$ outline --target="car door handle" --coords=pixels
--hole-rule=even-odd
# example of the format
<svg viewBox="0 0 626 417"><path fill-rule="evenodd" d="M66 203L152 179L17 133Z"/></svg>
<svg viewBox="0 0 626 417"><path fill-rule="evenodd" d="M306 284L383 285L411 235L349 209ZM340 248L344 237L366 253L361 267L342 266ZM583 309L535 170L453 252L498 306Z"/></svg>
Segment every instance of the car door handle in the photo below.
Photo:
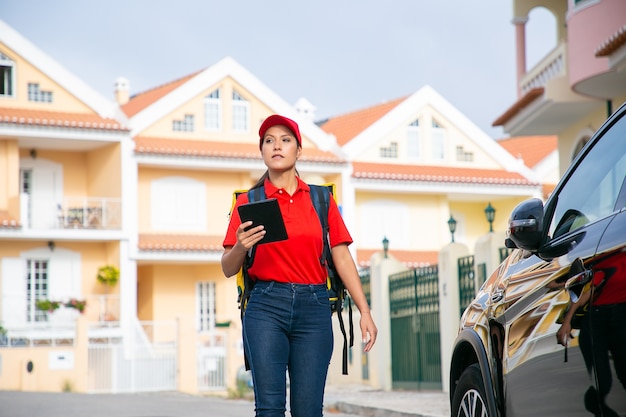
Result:
<svg viewBox="0 0 626 417"><path fill-rule="evenodd" d="M492 303L496 303L501 301L504 297L504 290L502 289L498 289L492 293L491 298Z"/></svg>

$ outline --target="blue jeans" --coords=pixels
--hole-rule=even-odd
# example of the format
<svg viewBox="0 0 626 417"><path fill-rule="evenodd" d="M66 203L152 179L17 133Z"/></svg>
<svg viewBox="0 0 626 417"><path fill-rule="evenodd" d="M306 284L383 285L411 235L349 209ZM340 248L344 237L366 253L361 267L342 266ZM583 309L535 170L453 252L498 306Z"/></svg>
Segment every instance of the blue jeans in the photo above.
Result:
<svg viewBox="0 0 626 417"><path fill-rule="evenodd" d="M325 285L288 284L269 281L258 281L253 288L243 321L244 344L251 370L254 387L256 417L284 417L286 409L286 370L289 374L290 384L290 409L292 417L322 417L324 389L333 347L333 337L328 293Z"/></svg>

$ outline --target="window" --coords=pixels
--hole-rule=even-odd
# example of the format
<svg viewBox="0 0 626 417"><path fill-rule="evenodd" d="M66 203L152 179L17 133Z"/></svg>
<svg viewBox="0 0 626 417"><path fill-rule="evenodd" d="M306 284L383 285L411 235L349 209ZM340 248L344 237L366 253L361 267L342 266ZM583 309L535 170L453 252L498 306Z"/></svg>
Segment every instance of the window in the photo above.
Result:
<svg viewBox="0 0 626 417"><path fill-rule="evenodd" d="M232 125L233 130L239 132L248 132L249 128L250 108L250 103L237 93L238 92L233 91L232 100L233 100L232 109L233 114Z"/></svg>
<svg viewBox="0 0 626 417"><path fill-rule="evenodd" d="M419 120L417 119L407 127L407 158L418 159L420 155L419 130Z"/></svg>
<svg viewBox="0 0 626 417"><path fill-rule="evenodd" d="M441 160L445 159L445 131L434 119L432 122L431 144L432 148L432 158L436 160Z"/></svg>
<svg viewBox="0 0 626 417"><path fill-rule="evenodd" d="M204 98L204 126L206 130L216 131L221 129L222 109L220 98L220 90L216 89Z"/></svg>
<svg viewBox="0 0 626 417"><path fill-rule="evenodd" d="M53 99L52 91L46 91L40 90L39 84L35 83L28 83L28 100L34 102L39 102L52 103Z"/></svg>
<svg viewBox="0 0 626 417"><path fill-rule="evenodd" d="M359 240L363 247L372 248L381 248L383 238L387 237L395 249L404 249L410 247L410 231L416 220L410 216L410 208L404 204L389 200L380 199L382 200L373 200L363 204L359 218ZM376 222L371 220L376 218Z"/></svg>
<svg viewBox="0 0 626 417"><path fill-rule="evenodd" d="M383 158L397 158L398 156L398 146L397 142L391 142L389 146L387 147L381 147L380 150L380 156Z"/></svg>
<svg viewBox="0 0 626 417"><path fill-rule="evenodd" d="M197 314L197 330L201 332L204 331L210 331L215 327L216 315L216 287L214 282L198 282L196 286Z"/></svg>
<svg viewBox="0 0 626 417"><path fill-rule="evenodd" d="M47 315L45 311L37 310L36 305L37 301L44 300L49 298L49 284L48 261L39 259L27 259L26 291L27 311L27 322L34 322L47 321Z"/></svg>
<svg viewBox="0 0 626 417"><path fill-rule="evenodd" d="M185 115L183 120L174 120L172 126L173 131L189 132L193 132L194 130L194 116L189 114L188 114L186 115Z"/></svg>
<svg viewBox="0 0 626 417"><path fill-rule="evenodd" d="M473 160L473 152L471 152L465 151L463 146L457 146L456 149L456 157L457 161L468 162L472 162Z"/></svg>
<svg viewBox="0 0 626 417"><path fill-rule="evenodd" d="M553 199L555 207L550 224L549 233L554 238L582 227L586 224L611 215L615 211L624 207L616 207L620 193L624 185L626 174L626 143L623 139L626 135L626 117L623 117L610 128L599 141L595 143L575 169L557 196Z"/></svg>
<svg viewBox="0 0 626 417"><path fill-rule="evenodd" d="M0 52L0 97L9 97L13 96L14 70L15 62L8 57Z"/></svg>
<svg viewBox="0 0 626 417"><path fill-rule="evenodd" d="M152 181L151 188L151 226L154 230L169 231L188 231L201 232L206 231L207 226L206 211L206 188L204 183L196 180L184 177L167 177Z"/></svg>

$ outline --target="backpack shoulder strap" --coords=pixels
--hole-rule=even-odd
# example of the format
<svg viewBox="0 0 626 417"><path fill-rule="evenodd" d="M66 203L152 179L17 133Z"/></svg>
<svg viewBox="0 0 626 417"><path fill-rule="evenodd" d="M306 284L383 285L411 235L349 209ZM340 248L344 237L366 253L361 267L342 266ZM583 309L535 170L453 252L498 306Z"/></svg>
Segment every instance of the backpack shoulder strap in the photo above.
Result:
<svg viewBox="0 0 626 417"><path fill-rule="evenodd" d="M314 185L309 185L310 189L310 196L312 200L312 203L317 213L322 229L322 233L323 249L320 258L320 263L325 264L330 258L330 246L328 240L328 230L329 232L328 220L329 202L330 198L328 189L326 186Z"/></svg>
<svg viewBox="0 0 626 417"><path fill-rule="evenodd" d="M320 260L321 263L327 267L330 280L339 280L341 279L335 270L329 241L329 234L328 215L330 203L330 195L334 193L334 185L315 185L309 184L311 197L313 205L318 215L322 228L322 234L323 248ZM349 325L350 341L348 345L348 339L343 319L342 310L343 299L342 294L337 294L337 298L334 302L337 315L344 342L343 347L342 370L342 374L348 375L348 346L353 347L354 333L353 335L352 312L351 306L349 303ZM343 288L338 291L343 293Z"/></svg>

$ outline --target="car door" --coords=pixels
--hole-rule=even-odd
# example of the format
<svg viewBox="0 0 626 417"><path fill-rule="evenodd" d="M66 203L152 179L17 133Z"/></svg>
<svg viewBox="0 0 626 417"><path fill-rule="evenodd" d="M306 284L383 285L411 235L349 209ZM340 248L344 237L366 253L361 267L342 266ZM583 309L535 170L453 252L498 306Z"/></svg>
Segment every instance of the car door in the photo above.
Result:
<svg viewBox="0 0 626 417"><path fill-rule="evenodd" d="M560 320L571 299L566 284L582 277L593 276L598 268L598 256L610 250L622 254L626 237L626 220L623 216L624 180L626 173L626 121L623 107L619 114L601 128L568 171L545 206L543 221L543 244L537 252L510 264L507 279L502 288L501 315L497 319L503 329L504 342L502 348L503 388L505 392L507 416L525 415L586 416L595 413L593 396L599 391L597 375L591 364L598 359L581 350L581 330L575 330L567 348L557 344L556 334L560 327ZM611 395L623 396L618 379L614 378ZM593 328L593 315L589 315L589 324Z"/></svg>

